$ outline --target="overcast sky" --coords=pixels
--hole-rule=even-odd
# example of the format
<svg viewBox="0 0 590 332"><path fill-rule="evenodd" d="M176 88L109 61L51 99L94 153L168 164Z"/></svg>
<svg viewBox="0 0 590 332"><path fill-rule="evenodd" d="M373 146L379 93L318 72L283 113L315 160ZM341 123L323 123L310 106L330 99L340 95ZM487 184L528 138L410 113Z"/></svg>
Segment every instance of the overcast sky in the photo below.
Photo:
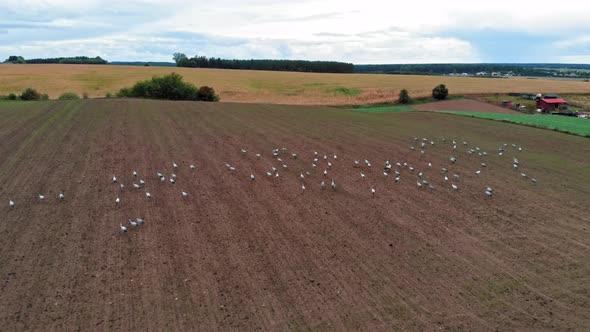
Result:
<svg viewBox="0 0 590 332"><path fill-rule="evenodd" d="M590 1L564 0L549 3L513 0L475 1L370 0L358 1L333 0L249 1L229 0L185 1L141 0L116 1L80 0L0 0L0 61L11 55L21 55L27 58L85 55L102 57L110 61L171 61L173 52L228 58L253 58L331 60L359 63L529 62L590 63Z"/></svg>

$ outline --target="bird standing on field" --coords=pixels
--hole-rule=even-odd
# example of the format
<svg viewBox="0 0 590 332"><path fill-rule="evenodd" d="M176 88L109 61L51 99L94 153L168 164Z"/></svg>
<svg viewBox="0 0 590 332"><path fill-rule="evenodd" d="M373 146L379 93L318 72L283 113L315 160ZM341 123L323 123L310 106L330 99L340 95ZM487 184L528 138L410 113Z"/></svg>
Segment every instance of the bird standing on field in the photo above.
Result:
<svg viewBox="0 0 590 332"><path fill-rule="evenodd" d="M255 176L252 174L250 174L250 180L253 181L255 180Z"/></svg>
<svg viewBox="0 0 590 332"><path fill-rule="evenodd" d="M132 227L137 227L138 225L139 224L135 221L134 221L130 218L129 217L128 221Z"/></svg>
<svg viewBox="0 0 590 332"><path fill-rule="evenodd" d="M64 196L63 192L60 192L59 196L58 194L58 198L61 202L62 201L64 200Z"/></svg>
<svg viewBox="0 0 590 332"><path fill-rule="evenodd" d="M133 176L135 177L139 176L138 175L136 171L133 171Z"/></svg>
<svg viewBox="0 0 590 332"><path fill-rule="evenodd" d="M115 204L118 206L120 203L120 199L118 196L115 201Z"/></svg>
<svg viewBox="0 0 590 332"><path fill-rule="evenodd" d="M9 200L9 206L11 209L15 208L15 202L10 199Z"/></svg>
<svg viewBox="0 0 590 332"><path fill-rule="evenodd" d="M120 225L120 233L125 233L127 232L127 228L121 224Z"/></svg>
<svg viewBox="0 0 590 332"><path fill-rule="evenodd" d="M151 194L148 192L146 192L146 197L148 200L151 199Z"/></svg>
<svg viewBox="0 0 590 332"><path fill-rule="evenodd" d="M172 164L173 168L178 168L178 165L177 164L173 162Z"/></svg>
<svg viewBox="0 0 590 332"><path fill-rule="evenodd" d="M336 184L334 179L332 179L331 186L334 191L336 188Z"/></svg>
<svg viewBox="0 0 590 332"><path fill-rule="evenodd" d="M112 179L113 183L116 183L117 181L117 180L116 176L113 176Z"/></svg>
<svg viewBox="0 0 590 332"><path fill-rule="evenodd" d="M182 197L188 197L189 195L187 192L183 191L181 191Z"/></svg>
<svg viewBox="0 0 590 332"><path fill-rule="evenodd" d="M458 191L459 189L457 185L453 184L452 185L453 190L454 190Z"/></svg>
<svg viewBox="0 0 590 332"><path fill-rule="evenodd" d="M39 194L38 197L40 201L43 201L45 198L46 197L42 194Z"/></svg>

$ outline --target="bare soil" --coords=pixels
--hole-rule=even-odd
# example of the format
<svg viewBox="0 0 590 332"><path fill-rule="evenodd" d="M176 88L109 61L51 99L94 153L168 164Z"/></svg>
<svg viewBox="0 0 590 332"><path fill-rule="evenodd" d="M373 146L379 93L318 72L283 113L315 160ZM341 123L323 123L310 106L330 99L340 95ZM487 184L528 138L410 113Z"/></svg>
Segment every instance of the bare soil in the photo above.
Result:
<svg viewBox="0 0 590 332"><path fill-rule="evenodd" d="M369 114L337 109L283 106L146 101L125 99L0 104L0 325L3 330L339 330L586 330L590 328L590 212L588 205L590 146L584 138L526 127L434 113ZM416 169L402 168L400 183L382 175L385 159L408 164ZM145 225L120 235L119 224L137 215L145 218ZM444 180L443 166L460 175L456 192ZM417 188L418 172L434 186L434 190ZM178 175L175 184L158 180L156 172ZM337 190L319 188L321 180L336 180ZM272 148L287 148L280 163L271 154ZM271 166L279 168L279 178L266 177ZM485 157L466 153L476 147L489 154ZM132 189L139 178L146 180L145 189ZM504 156L498 156L497 147L509 143ZM318 168L312 168L314 150L319 152ZM486 185L494 188L492 199L483 194ZM512 157L519 158L520 170L512 170ZM428 138L424 149L412 138ZM62 189L66 198L62 203L56 199ZM17 204L13 210L7 206L9 197ZM452 152L452 139L458 142L458 151ZM354 160L361 160L362 168L353 168ZM43 203L36 197L40 192L47 196ZM238 171L227 170L225 163L233 165ZM449 161L450 154L457 157L455 165ZM321 174L332 163L326 178ZM301 191L301 172L306 189ZM524 147L520 153L511 143Z"/></svg>
<svg viewBox="0 0 590 332"><path fill-rule="evenodd" d="M453 100L447 100L423 104L415 106L414 108L424 111L434 111L443 110L462 111L483 112L494 113L519 114L522 114L514 110L507 108L501 107L488 103L476 100L470 99L455 99Z"/></svg>

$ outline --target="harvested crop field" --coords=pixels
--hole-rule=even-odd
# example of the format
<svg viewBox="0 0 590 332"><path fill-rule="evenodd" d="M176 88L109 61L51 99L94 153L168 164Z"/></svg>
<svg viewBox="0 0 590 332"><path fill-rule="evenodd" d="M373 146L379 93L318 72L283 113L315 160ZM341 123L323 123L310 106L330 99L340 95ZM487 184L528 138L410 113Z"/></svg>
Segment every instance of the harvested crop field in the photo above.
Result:
<svg viewBox="0 0 590 332"><path fill-rule="evenodd" d="M142 100L106 99L63 102L0 103L0 307L0 325L6 330L404 330L461 329L465 330L586 329L590 328L590 168L590 146L586 138L498 122L427 112L367 113L330 108L220 103L166 102ZM383 173L384 160L409 163L407 167L393 167L401 172L399 183ZM146 224L119 234L119 224L134 216L144 217ZM443 179L442 166L459 175L456 192ZM419 171L434 189L416 187ZM457 140L456 163L449 162L453 139ZM490 153L485 157L467 154L474 148ZM512 157L519 158L520 170L512 170ZM131 187L140 178L146 181L141 190ZM493 187L493 197L483 195L485 186ZM508 144L502 157L496 151L503 142ZM318 151L317 169L312 167L314 151ZM173 172L177 175L175 185L167 181ZM167 177L163 183L155 174L159 171ZM61 190L66 197L61 203L56 197ZM330 180L336 179L336 191L330 189ZM12 209L7 206L9 198L16 203ZM327 183L325 190L319 187L323 178ZM279 178L270 169L277 166Z"/></svg>
<svg viewBox="0 0 590 332"><path fill-rule="evenodd" d="M124 87L132 85L138 81L148 79L155 75L163 75L176 72L182 75L186 80L199 86L204 85L212 86L220 95L222 102L234 102L312 105L361 105L396 101L400 89L407 89L412 97L421 97L430 96L434 86L443 83L448 87L452 95L503 93L526 91L532 91L536 93L590 93L590 83L579 81L563 81L519 78L503 79L415 75L335 74L213 69L191 68L96 65L0 65L0 95L19 93L29 87L33 87L55 99L65 92L73 92L79 95L86 93L91 97L104 97L108 91L114 94Z"/></svg>
<svg viewBox="0 0 590 332"><path fill-rule="evenodd" d="M453 100L447 100L423 104L414 106L415 109L423 111L438 111L442 110L449 111L463 111L478 112L493 113L516 114L523 114L514 110L507 108L497 106L492 104L471 99L455 99Z"/></svg>

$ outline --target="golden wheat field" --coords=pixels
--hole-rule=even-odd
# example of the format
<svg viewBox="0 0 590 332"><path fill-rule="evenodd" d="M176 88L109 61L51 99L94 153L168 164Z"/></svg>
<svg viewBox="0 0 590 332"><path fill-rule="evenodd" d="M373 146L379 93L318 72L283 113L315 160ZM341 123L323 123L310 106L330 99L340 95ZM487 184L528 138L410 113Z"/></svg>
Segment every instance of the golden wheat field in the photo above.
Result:
<svg viewBox="0 0 590 332"><path fill-rule="evenodd" d="M195 85L208 85L214 87L223 101L257 103L316 105L366 104L393 101L401 89L406 88L412 97L428 96L435 85L442 83L446 84L451 94L503 93L515 92L552 93L590 93L590 83L579 81L562 81L538 79L514 78L509 79L402 75L350 74L337 74L255 71L159 67L93 65L0 65L0 95L20 92L29 86L54 98L65 92L73 92L79 94L87 93L89 97L104 97L107 92L116 93L120 88L131 85L137 81L160 75L176 72Z"/></svg>

